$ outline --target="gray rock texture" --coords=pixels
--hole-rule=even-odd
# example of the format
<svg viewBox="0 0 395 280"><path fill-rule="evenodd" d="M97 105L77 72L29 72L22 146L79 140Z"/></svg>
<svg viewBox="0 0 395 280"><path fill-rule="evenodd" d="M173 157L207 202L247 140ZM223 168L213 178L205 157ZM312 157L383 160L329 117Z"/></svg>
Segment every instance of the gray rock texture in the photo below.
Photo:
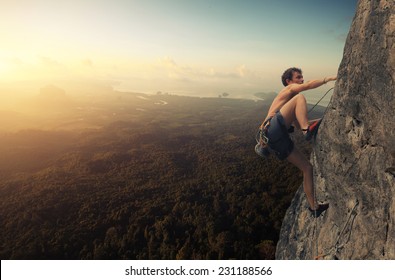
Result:
<svg viewBox="0 0 395 280"><path fill-rule="evenodd" d="M318 201L328 201L330 205L329 209L316 219L310 216L307 210L308 205L302 187L298 190L284 219L276 252L276 259L395 259L395 0L360 0L346 42L342 61L340 65L332 99L319 131L311 158L314 168L314 177Z"/></svg>

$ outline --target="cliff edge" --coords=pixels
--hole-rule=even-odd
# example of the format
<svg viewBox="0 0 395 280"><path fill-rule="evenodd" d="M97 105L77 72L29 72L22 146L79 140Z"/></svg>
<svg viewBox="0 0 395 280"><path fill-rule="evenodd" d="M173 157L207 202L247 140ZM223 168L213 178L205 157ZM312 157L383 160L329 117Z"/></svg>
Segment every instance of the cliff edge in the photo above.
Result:
<svg viewBox="0 0 395 280"><path fill-rule="evenodd" d="M301 186L297 192L284 218L276 251L276 259L395 259L395 99L395 0L360 0L347 38L342 61L339 68L333 96L320 128L311 158L314 168L314 178L317 197L319 201L329 201L330 208L315 220L307 211L308 204Z"/></svg>

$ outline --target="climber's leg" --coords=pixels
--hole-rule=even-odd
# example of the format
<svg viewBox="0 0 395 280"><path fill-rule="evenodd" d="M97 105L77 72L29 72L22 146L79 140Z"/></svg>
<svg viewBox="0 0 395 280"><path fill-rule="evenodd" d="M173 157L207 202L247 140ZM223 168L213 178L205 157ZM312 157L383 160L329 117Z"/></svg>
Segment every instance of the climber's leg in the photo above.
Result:
<svg viewBox="0 0 395 280"><path fill-rule="evenodd" d="M289 128L292 123L296 120L301 128L303 129L307 129L308 125L307 110L307 103L305 97L301 94L297 94L282 107L280 111L285 121L287 128Z"/></svg>
<svg viewBox="0 0 395 280"><path fill-rule="evenodd" d="M318 205L314 197L313 173L313 168L311 164L310 163L300 151L295 147L291 153L287 158L287 160L299 168L303 173L303 185L304 191L307 197L307 199L311 209L315 209Z"/></svg>

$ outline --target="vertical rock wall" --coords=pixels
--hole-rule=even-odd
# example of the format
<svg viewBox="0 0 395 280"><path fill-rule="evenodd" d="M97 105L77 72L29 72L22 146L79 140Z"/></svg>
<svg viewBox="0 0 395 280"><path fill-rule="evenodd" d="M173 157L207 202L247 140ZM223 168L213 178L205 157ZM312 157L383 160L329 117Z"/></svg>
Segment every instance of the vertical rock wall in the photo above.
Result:
<svg viewBox="0 0 395 280"><path fill-rule="evenodd" d="M308 205L301 187L296 194L283 222L276 254L276 259L313 259L317 257L324 259L395 259L395 0L360 0L347 38L342 61L340 65L334 92L331 102L320 128L311 159L313 163L317 197L319 201L328 201L331 207L318 219L312 218L306 209Z"/></svg>

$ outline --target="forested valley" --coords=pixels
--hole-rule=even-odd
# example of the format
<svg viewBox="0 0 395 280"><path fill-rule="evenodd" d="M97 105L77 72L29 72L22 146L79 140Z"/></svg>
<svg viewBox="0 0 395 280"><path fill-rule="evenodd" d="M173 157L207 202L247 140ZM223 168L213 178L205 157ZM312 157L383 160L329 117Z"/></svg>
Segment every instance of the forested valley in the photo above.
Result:
<svg viewBox="0 0 395 280"><path fill-rule="evenodd" d="M302 174L291 164L275 159L263 160L254 153L256 130L265 116L268 105L261 101L220 98L197 98L159 94L151 95L116 93L105 95L68 104L69 107L51 113L51 117L41 119L42 126L1 132L0 137L0 259L273 259L282 220L296 190L302 182ZM310 144L303 142L301 134L295 131L294 140L308 157L311 150Z"/></svg>

